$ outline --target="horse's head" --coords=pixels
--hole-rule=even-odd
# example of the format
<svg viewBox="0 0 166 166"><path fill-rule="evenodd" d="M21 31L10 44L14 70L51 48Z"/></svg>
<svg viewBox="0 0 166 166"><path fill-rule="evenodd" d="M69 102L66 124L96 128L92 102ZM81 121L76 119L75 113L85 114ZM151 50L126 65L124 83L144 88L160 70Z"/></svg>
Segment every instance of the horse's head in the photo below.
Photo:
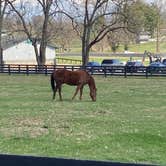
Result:
<svg viewBox="0 0 166 166"><path fill-rule="evenodd" d="M92 101L96 101L96 94L97 90L94 86L94 88L91 88L90 93L90 95L92 99Z"/></svg>
<svg viewBox="0 0 166 166"><path fill-rule="evenodd" d="M97 91L94 78L90 75L88 73L89 79L88 83L90 91L90 96L92 99L92 101L96 101L96 96L97 94L96 93Z"/></svg>

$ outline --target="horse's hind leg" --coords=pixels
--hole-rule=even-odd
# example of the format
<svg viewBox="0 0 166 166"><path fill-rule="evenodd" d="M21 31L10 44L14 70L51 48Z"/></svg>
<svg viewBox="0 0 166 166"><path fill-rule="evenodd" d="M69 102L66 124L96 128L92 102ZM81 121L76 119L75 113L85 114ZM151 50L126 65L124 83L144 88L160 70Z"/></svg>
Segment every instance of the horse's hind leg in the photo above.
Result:
<svg viewBox="0 0 166 166"><path fill-rule="evenodd" d="M78 92L81 87L81 85L78 85L74 94L72 98L72 101L74 99Z"/></svg>
<svg viewBox="0 0 166 166"><path fill-rule="evenodd" d="M58 88L60 101L62 101L61 89L61 85L59 85Z"/></svg>

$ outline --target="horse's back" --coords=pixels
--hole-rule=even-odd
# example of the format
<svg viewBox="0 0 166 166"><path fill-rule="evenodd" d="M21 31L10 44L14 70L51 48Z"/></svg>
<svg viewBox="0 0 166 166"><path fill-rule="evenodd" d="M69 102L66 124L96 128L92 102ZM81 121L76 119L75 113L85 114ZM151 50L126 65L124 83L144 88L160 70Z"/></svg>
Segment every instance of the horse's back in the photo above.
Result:
<svg viewBox="0 0 166 166"><path fill-rule="evenodd" d="M74 71L68 71L68 75L66 75L65 79L66 77L66 83L70 85L74 85L85 84L88 82L88 76L86 72L86 71L81 70L78 70Z"/></svg>
<svg viewBox="0 0 166 166"><path fill-rule="evenodd" d="M86 71L82 70L71 71L69 70L63 69L59 69L54 71L55 80L61 82L61 83L65 83L70 85L74 85L85 84L87 83L89 79L89 75Z"/></svg>

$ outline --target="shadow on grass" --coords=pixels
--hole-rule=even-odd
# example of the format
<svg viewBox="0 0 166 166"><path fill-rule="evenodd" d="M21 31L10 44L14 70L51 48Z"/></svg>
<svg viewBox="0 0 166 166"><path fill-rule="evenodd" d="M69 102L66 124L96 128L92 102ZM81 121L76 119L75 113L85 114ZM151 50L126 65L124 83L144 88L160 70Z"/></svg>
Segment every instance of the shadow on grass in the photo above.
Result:
<svg viewBox="0 0 166 166"><path fill-rule="evenodd" d="M64 98L63 100L55 99L54 100L52 99L51 98L52 102L65 102L69 103L67 102L74 103L88 103L86 102L91 103L96 103L90 99L89 100L87 99L83 99L81 100L77 99L71 100L73 99L66 99ZM96 102L97 102L97 101L96 100Z"/></svg>

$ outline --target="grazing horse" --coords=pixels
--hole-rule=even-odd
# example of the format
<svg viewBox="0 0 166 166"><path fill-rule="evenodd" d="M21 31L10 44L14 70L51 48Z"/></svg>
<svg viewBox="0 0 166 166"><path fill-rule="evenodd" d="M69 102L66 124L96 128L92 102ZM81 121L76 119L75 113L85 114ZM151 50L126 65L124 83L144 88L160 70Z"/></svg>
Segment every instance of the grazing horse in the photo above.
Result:
<svg viewBox="0 0 166 166"><path fill-rule="evenodd" d="M58 70L54 70L52 74L51 75L51 85L53 92L53 99L55 99L55 96L58 89L59 95L60 100L62 100L61 90L62 84L65 84L77 86L76 90L72 98L72 100L74 99L80 89L80 101L82 98L82 94L84 85L88 84L89 86L90 92L90 96L92 99L92 101L96 101L96 87L94 79L89 73L83 70L71 71L64 69L60 69Z"/></svg>

